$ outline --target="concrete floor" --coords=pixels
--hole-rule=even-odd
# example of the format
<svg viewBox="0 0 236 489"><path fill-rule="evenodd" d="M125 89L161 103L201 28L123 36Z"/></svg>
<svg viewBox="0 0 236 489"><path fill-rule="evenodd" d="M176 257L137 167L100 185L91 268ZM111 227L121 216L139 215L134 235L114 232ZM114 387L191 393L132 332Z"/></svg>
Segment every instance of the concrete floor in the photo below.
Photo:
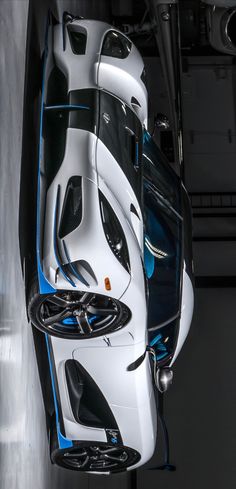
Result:
<svg viewBox="0 0 236 489"><path fill-rule="evenodd" d="M108 478L83 475L52 466L49 459L48 440L44 408L31 328L28 324L25 309L24 285L22 277L18 240L18 214L21 162L21 149L25 59L28 5L28 0L0 0L0 85L1 93L0 104L1 126L0 153L0 221L2 231L0 235L0 451L0 489L41 489L90 488L103 489L136 487L134 482L122 475ZM137 472L137 489L155 485L163 489L207 489L212 486L216 489L234 489L236 484L236 429L235 425L236 397L235 369L236 317L235 301L236 291L232 289L197 289L196 294L196 305L193 325L188 341L175 367L175 382L165 400L166 412L171 437L172 457L178 468L176 473L150 471L147 469L161 462L162 449L146 467ZM40 2L31 2L35 40L31 65L32 75L37 69L43 43L43 21L50 1L45 0ZM107 1L83 0L79 13L84 14L88 4L93 17L103 16ZM78 12L78 2L74 0L57 1L55 8L60 15L64 9ZM29 95L28 136L29 144L34 135L30 130L30 111L37 102L34 92L37 80L35 75L32 91ZM25 175L30 169L33 144L26 145L24 140ZM30 216L32 195L30 185L30 179L26 179L24 196ZM19 222L23 229L27 224L27 216Z"/></svg>
<svg viewBox="0 0 236 489"><path fill-rule="evenodd" d="M0 174L0 219L2 230L0 237L0 391L1 404L0 409L0 489L10 488L14 489L64 487L68 478L67 472L51 466L49 459L48 444L43 403L31 329L28 323L25 310L24 285L21 270L18 239L18 211L21 157L22 118L23 108L24 74L28 1L2 1L0 8L0 55L1 89L0 107L1 117ZM73 472L70 476L70 487L77 487L79 478Z"/></svg>

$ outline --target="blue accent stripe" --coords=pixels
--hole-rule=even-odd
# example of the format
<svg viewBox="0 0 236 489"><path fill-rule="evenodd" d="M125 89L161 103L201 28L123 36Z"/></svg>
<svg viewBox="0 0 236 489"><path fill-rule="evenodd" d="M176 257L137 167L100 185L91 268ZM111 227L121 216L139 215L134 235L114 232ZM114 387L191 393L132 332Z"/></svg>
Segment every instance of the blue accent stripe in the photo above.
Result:
<svg viewBox="0 0 236 489"><path fill-rule="evenodd" d="M39 290L41 294L51 293L55 293L56 289L52 287L46 278L43 273L41 262L40 251L40 166L42 155L42 142L43 120L43 107L44 103L45 83L46 63L48 48L47 42L48 34L48 30L49 20L47 20L47 23L45 37L45 47L44 56L43 73L42 90L42 94L40 112L40 126L39 139L38 162L38 171L37 194L37 203L36 226L36 249L37 265L39 286Z"/></svg>
<svg viewBox="0 0 236 489"><path fill-rule="evenodd" d="M59 418L58 405L56 393L55 382L53 371L53 367L52 362L50 348L49 339L47 334L45 334L45 338L46 342L48 356L50 369L50 373L52 386L54 403L56 419L56 425L57 433L59 448L63 449L73 447L73 444L71 440L63 436L60 431L60 425Z"/></svg>
<svg viewBox="0 0 236 489"><path fill-rule="evenodd" d="M44 109L45 111L54 110L62 110L73 109L71 110L77 109L81 109L90 110L90 107L88 106L72 104L66 104L64 105L46 106L44 104Z"/></svg>
<svg viewBox="0 0 236 489"><path fill-rule="evenodd" d="M68 265L70 268L72 272L78 279L81 282L85 285L89 287L89 283L84 279L82 275L78 272L73 264L74 263L71 263L70 257L68 251L68 250L64 241L63 239L63 245L66 257L68 261Z"/></svg>
<svg viewBox="0 0 236 489"><path fill-rule="evenodd" d="M143 143L150 141L152 138L150 134L147 130L144 130L143 137Z"/></svg>
<svg viewBox="0 0 236 489"><path fill-rule="evenodd" d="M53 238L54 252L57 264L60 271L66 280L74 287L76 287L75 283L67 276L62 267L61 264L58 254L57 247L57 219L58 209L60 194L60 185L58 185L56 200L56 203L54 213L54 227Z"/></svg>

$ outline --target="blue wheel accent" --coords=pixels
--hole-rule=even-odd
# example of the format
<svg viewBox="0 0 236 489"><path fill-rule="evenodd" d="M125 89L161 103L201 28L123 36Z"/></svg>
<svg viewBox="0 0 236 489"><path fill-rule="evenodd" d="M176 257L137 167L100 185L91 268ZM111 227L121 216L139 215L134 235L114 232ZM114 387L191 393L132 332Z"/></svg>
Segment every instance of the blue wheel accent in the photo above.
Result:
<svg viewBox="0 0 236 489"><path fill-rule="evenodd" d="M76 325L77 323L77 321L75 317L73 316L71 316L67 318L66 317L63 321L62 319L62 324L70 326L72 325ZM95 315L93 316L92 316L88 318L88 322L91 324L99 317Z"/></svg>

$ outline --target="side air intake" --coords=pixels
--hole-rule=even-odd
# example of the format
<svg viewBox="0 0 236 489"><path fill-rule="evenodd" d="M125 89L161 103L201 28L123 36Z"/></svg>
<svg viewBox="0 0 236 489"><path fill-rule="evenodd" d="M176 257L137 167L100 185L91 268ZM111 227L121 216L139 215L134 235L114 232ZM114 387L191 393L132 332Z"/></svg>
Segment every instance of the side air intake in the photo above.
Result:
<svg viewBox="0 0 236 489"><path fill-rule="evenodd" d="M66 360L65 367L65 371L68 390L72 410L75 420L79 423L87 426L101 428L118 429L117 423L111 410L105 398L97 385L85 369L75 360Z"/></svg>

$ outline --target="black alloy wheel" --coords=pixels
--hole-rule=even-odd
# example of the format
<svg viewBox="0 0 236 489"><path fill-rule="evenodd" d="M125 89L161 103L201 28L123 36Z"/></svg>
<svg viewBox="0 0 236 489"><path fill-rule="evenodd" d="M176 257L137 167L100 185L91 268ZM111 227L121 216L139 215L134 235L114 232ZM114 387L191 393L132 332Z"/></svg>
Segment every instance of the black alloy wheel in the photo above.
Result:
<svg viewBox="0 0 236 489"><path fill-rule="evenodd" d="M53 294L44 295L36 294L32 299L29 305L29 316L33 324L42 331L55 336L74 339L85 339L107 334L117 330L125 326L131 317L128 307L116 299L98 294L83 292L73 292L66 291Z"/></svg>
<svg viewBox="0 0 236 489"><path fill-rule="evenodd" d="M138 452L128 447L122 446L112 446L112 445L96 443L92 444L85 444L83 442L76 447L68 449L54 451L52 455L53 462L65 468L73 470L91 472L106 472L104 473L120 472L135 464L140 460L140 456Z"/></svg>

